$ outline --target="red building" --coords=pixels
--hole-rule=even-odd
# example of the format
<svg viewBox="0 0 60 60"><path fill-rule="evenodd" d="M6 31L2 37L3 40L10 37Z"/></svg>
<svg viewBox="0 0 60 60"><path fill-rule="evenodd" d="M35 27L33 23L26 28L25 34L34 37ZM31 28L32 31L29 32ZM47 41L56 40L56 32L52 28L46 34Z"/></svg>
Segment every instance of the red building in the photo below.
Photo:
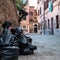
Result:
<svg viewBox="0 0 60 60"><path fill-rule="evenodd" d="M30 6L29 9L29 26L30 30L29 28L30 33L37 33L38 31L38 27L37 14L37 10L34 9L34 6Z"/></svg>
<svg viewBox="0 0 60 60"><path fill-rule="evenodd" d="M24 11L28 12L28 16L24 17L22 21L21 22L21 28L23 29L24 33L35 33L33 32L37 33L38 31L38 27L37 14L37 9L36 11L34 6L29 6L29 5L28 3L25 7L26 10Z"/></svg>

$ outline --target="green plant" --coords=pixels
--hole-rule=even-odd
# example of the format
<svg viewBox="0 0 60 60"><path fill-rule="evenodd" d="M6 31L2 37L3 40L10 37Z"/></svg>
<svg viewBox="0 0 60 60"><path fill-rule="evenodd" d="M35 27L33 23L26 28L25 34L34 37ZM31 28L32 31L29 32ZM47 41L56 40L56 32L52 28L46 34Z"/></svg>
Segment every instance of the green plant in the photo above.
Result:
<svg viewBox="0 0 60 60"><path fill-rule="evenodd" d="M16 0L16 6L18 10L22 9L23 4L22 0Z"/></svg>

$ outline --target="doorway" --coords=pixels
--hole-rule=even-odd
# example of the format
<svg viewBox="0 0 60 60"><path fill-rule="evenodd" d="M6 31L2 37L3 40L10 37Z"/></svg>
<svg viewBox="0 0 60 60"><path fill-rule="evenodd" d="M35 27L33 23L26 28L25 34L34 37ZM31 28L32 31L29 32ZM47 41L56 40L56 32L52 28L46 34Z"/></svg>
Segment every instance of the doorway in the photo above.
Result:
<svg viewBox="0 0 60 60"><path fill-rule="evenodd" d="M37 33L37 24L35 24L34 27L34 33Z"/></svg>
<svg viewBox="0 0 60 60"><path fill-rule="evenodd" d="M53 16L51 19L51 34L54 34L53 23Z"/></svg>
<svg viewBox="0 0 60 60"><path fill-rule="evenodd" d="M56 29L59 29L59 25L58 20L59 22L59 16L57 14L56 19Z"/></svg>

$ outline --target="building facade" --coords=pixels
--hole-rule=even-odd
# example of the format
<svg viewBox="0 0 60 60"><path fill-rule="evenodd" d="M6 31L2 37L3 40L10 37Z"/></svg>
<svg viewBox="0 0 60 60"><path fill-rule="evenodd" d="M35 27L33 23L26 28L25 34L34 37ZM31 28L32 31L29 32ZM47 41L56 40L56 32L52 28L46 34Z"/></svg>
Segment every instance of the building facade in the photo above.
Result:
<svg viewBox="0 0 60 60"><path fill-rule="evenodd" d="M37 3L37 11L38 13L37 18L39 25L39 30L40 28L39 33L43 32L42 31L42 19L41 15L43 15L43 7L42 0L38 0Z"/></svg>
<svg viewBox="0 0 60 60"><path fill-rule="evenodd" d="M37 9L36 11L34 6L29 6L29 0L27 2L27 3L24 8L25 10L28 14L28 15L24 17L20 23L21 27L22 28L24 33L38 33L37 29L38 31L38 27L37 14Z"/></svg>
<svg viewBox="0 0 60 60"><path fill-rule="evenodd" d="M38 25L37 14L37 10L35 10L34 6L30 6L29 9L29 32L32 33L38 33Z"/></svg>
<svg viewBox="0 0 60 60"><path fill-rule="evenodd" d="M24 8L25 10L28 14L28 15L24 17L20 23L21 27L22 28L24 33L29 33L29 0L27 0L27 3Z"/></svg>
<svg viewBox="0 0 60 60"><path fill-rule="evenodd" d="M49 34L58 34L56 35L60 34L60 0L43 0L45 1L39 0L40 3L38 4L41 4L40 10L41 14L39 15L40 17L40 21L42 22L40 22L42 26L42 33ZM49 10L52 9L51 11ZM51 1L52 1L52 2L51 3ZM50 9L50 7L51 7L51 8Z"/></svg>

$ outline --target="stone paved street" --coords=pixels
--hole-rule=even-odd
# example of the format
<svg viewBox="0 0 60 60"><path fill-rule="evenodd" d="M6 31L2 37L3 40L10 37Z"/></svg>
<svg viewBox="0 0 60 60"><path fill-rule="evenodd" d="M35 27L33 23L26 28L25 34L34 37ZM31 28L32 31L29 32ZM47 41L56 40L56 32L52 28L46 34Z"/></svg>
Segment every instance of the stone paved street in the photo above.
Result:
<svg viewBox="0 0 60 60"><path fill-rule="evenodd" d="M33 40L33 45L37 45L37 50L33 52L35 53L33 55L19 56L19 59L17 60L60 60L60 36L58 35L46 35L32 34L27 34L27 36L30 36Z"/></svg>

